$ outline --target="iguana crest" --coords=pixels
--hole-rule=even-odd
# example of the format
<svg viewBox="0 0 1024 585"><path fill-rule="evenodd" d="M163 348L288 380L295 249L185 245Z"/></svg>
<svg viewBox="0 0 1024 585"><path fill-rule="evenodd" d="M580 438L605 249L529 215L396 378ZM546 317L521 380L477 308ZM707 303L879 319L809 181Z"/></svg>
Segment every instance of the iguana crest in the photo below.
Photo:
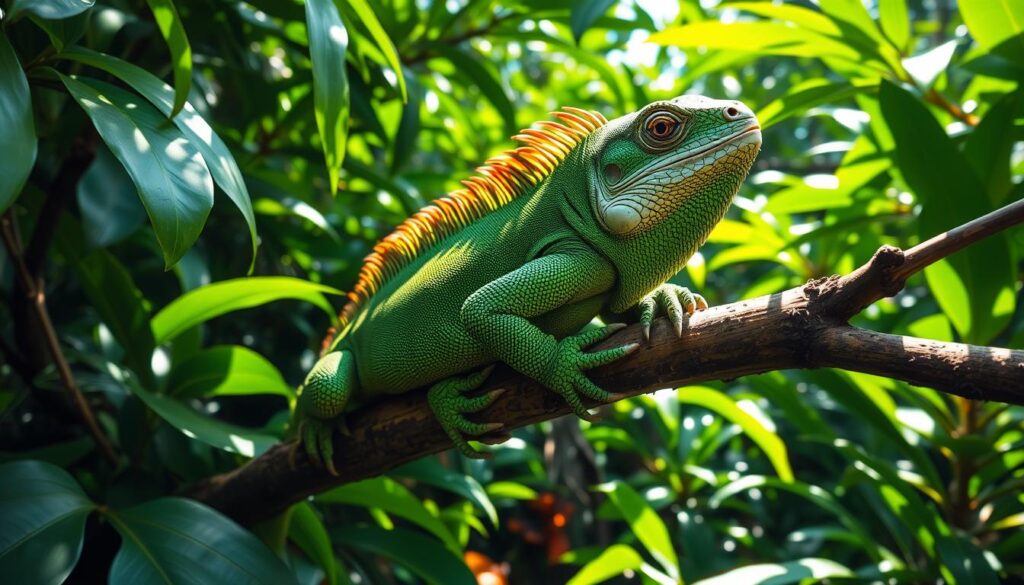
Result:
<svg viewBox="0 0 1024 585"><path fill-rule="evenodd" d="M566 106L562 111L551 113L562 122L542 121L512 137L524 145L496 155L476 169L477 174L463 181L464 187L437 199L408 218L374 246L373 252L365 258L356 283L347 296L348 300L339 317L339 331L343 331L362 307L386 282L426 250L458 230L515 199L550 175L580 141L608 121L600 113ZM325 342L325 347L334 340L330 334Z"/></svg>

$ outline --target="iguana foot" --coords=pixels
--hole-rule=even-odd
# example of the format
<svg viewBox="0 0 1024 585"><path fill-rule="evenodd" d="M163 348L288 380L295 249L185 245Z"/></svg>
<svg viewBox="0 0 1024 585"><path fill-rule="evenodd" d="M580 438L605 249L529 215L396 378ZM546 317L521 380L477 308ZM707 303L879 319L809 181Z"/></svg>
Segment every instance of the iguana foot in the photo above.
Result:
<svg viewBox="0 0 1024 585"><path fill-rule="evenodd" d="M297 406L298 426L298 442L295 448L304 447L306 454L315 466L324 468L333 475L338 475L333 460L333 433L336 428L347 435L347 429L342 413L354 389L356 382L353 356L347 351L335 351L325 355L314 365L300 389Z"/></svg>
<svg viewBox="0 0 1024 585"><path fill-rule="evenodd" d="M650 341L650 331L653 320L660 313L665 314L674 326L678 338L682 335L683 321L683 313L691 315L696 311L708 309L708 302L699 294L691 292L688 288L666 283L661 285L642 299L638 306L640 310L640 319L645 340Z"/></svg>
<svg viewBox="0 0 1024 585"><path fill-rule="evenodd" d="M618 347L589 353L582 350L626 327L625 324L618 323L585 331L563 339L558 343L556 355L548 367L547 373L539 381L552 390L563 396L576 415L592 422L596 417L589 412L583 403L582 396L599 401L607 401L615 399L620 395L605 391L592 382L582 371L611 363L635 351L640 345L633 343Z"/></svg>
<svg viewBox="0 0 1024 585"><path fill-rule="evenodd" d="M503 426L503 423L477 423L466 419L465 414L478 412L488 406L503 393L505 389L499 389L477 397L469 397L462 395L479 387L493 370L493 365L466 377L445 379L432 386L428 393L428 402L438 421L457 449L467 457L477 459L489 458L491 454L478 451L469 444L464 435L478 436L495 431Z"/></svg>

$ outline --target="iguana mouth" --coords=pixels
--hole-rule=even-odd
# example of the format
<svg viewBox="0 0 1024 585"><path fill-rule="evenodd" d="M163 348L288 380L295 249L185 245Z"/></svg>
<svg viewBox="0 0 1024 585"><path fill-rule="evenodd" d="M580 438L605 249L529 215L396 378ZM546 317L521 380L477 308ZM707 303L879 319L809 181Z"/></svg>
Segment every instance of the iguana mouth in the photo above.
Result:
<svg viewBox="0 0 1024 585"><path fill-rule="evenodd" d="M717 141L696 152L684 153L676 157L665 160L660 160L636 171L632 177L609 189L613 197L629 189L653 173L667 169L682 166L704 157L732 143L740 141L755 133L759 134L756 142L760 143L760 126L755 120L753 124L732 135Z"/></svg>

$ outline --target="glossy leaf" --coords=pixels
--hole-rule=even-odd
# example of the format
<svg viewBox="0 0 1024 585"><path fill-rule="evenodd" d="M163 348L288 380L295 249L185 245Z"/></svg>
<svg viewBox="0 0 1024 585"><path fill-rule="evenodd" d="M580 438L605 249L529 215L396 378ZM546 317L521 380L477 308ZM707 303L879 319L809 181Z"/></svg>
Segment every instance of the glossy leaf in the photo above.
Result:
<svg viewBox="0 0 1024 585"><path fill-rule="evenodd" d="M335 0L346 4L356 15L362 24L366 28L377 47L384 56L387 63L395 74L403 102L408 99L400 58L391 40L381 25L373 9L366 0Z"/></svg>
<svg viewBox="0 0 1024 585"><path fill-rule="evenodd" d="M608 495L609 499L622 515L633 533L670 577L676 580L680 580L678 559L666 526L647 502L628 484L621 481L616 481L599 485L598 489Z"/></svg>
<svg viewBox="0 0 1024 585"><path fill-rule="evenodd" d="M812 79L793 87L783 96L773 101L757 111L758 118L763 128L769 127L791 117L802 114L811 108L826 103L837 103L861 92L870 90L876 86L872 82L864 81L857 81L853 83L841 82L834 82L824 79Z"/></svg>
<svg viewBox="0 0 1024 585"><path fill-rule="evenodd" d="M289 277L249 277L217 282L188 292L176 299L157 313L151 322L157 345L166 342L183 332L210 319L238 310L254 307L277 300L294 299L312 303L334 317L334 311L323 294L342 295L340 291L327 286Z"/></svg>
<svg viewBox="0 0 1024 585"><path fill-rule="evenodd" d="M1014 0L959 0L958 7L965 23L973 36L983 48L992 49L1004 41L1016 36L1020 43L1016 49L1024 51L1024 36L1020 36L1024 31L1024 4Z"/></svg>
<svg viewBox="0 0 1024 585"><path fill-rule="evenodd" d="M213 204L213 184L206 163L190 141L175 127L166 125L165 120L152 106L124 90L97 80L62 76L61 79L72 95L92 120L100 135L134 181L151 220L167 266L175 264L197 239Z"/></svg>
<svg viewBox="0 0 1024 585"><path fill-rule="evenodd" d="M65 580L77 563L81 552L86 518L95 507L72 476L62 469L40 461L24 460L0 465L0 538L0 574L12 583L59 584Z"/></svg>
<svg viewBox="0 0 1024 585"><path fill-rule="evenodd" d="M10 6L9 14L11 19L22 13L27 12L48 20L55 20L68 18L79 14L89 9L95 4L95 0L14 0Z"/></svg>
<svg viewBox="0 0 1024 585"><path fill-rule="evenodd" d="M712 578L696 581L693 585L730 585L736 583L742 583L746 585L784 585L804 583L809 581L818 582L832 578L855 577L854 573L846 567L831 560L819 558L807 558L783 563L756 564L738 568Z"/></svg>
<svg viewBox="0 0 1024 585"><path fill-rule="evenodd" d="M326 503L345 504L377 508L383 511L406 519L430 532L447 547L452 554L462 555L461 547L438 517L429 511L415 495L402 485L388 477L379 477L344 485L318 495L315 500Z"/></svg>
<svg viewBox="0 0 1024 585"><path fill-rule="evenodd" d="M785 444L776 433L768 429L757 419L742 409L729 396L707 387L692 386L678 390L678 400L682 403L704 407L721 416L740 427L743 431L765 454L771 462L779 477L784 481L793 481L793 476Z"/></svg>
<svg viewBox="0 0 1024 585"><path fill-rule="evenodd" d="M741 22L726 24L715 21L706 21L668 28L652 35L649 40L660 45L694 48L723 49L802 57L834 57L856 62L860 55L846 44L805 29L790 27L780 23L767 21Z"/></svg>
<svg viewBox="0 0 1024 585"><path fill-rule="evenodd" d="M594 23L601 16L615 3L615 0L576 0L571 7L570 25L574 38L578 44L583 35Z"/></svg>
<svg viewBox="0 0 1024 585"><path fill-rule="evenodd" d="M255 429L242 427L213 418L198 411L187 404L172 397L147 391L136 384L130 384L131 391L164 420L189 438L195 439L222 450L248 457L258 456L278 442L278 438Z"/></svg>
<svg viewBox="0 0 1024 585"><path fill-rule="evenodd" d="M332 532L333 541L351 548L381 555L406 568L431 585L476 585L477 581L461 559L435 540L416 532L399 528L388 530L376 527L354 526L347 526Z"/></svg>
<svg viewBox="0 0 1024 585"><path fill-rule="evenodd" d="M192 105L186 102L182 110L173 119L175 124L202 155L214 180L240 211L248 226L254 264L257 244L256 226L250 196L240 170L230 150L205 119L196 112ZM110 73L128 84L164 114L169 116L173 112L175 95L174 90L149 72L128 62L103 54L76 47L62 53L61 58L74 60Z"/></svg>
<svg viewBox="0 0 1024 585"><path fill-rule="evenodd" d="M17 56L7 37L6 30L0 29L0 152L5 153L0 159L0 212L6 210L17 197L21 191L35 162L37 150L37 141L28 83Z"/></svg>
<svg viewBox="0 0 1024 585"><path fill-rule="evenodd" d="M345 153L349 113L349 87L345 66L348 41L348 33L332 0L310 0L305 3L310 52L313 69L315 116L327 167L332 195L336 190Z"/></svg>
<svg viewBox="0 0 1024 585"><path fill-rule="evenodd" d="M300 547L310 559L316 562L324 572L328 585L335 585L339 584L338 563L335 557L331 540L323 523L313 506L306 502L301 502L294 505L291 515L288 537Z"/></svg>
<svg viewBox="0 0 1024 585"><path fill-rule="evenodd" d="M910 22L906 0L879 0L879 20L882 30L886 36L897 48L902 50L907 47L910 37Z"/></svg>
<svg viewBox="0 0 1024 585"><path fill-rule="evenodd" d="M1012 125L1022 102L1021 93L1009 94L995 103L967 138L964 147L964 154L977 173L986 183L989 199L993 206L1001 205L1010 192L1013 183L1009 166L1014 142L1013 133L1006 130Z"/></svg>
<svg viewBox="0 0 1024 585"><path fill-rule="evenodd" d="M462 496L473 503L487 514L493 525L498 526L498 517L497 512L487 493L479 483L472 477L444 467L439 461L433 458L422 458L397 468L391 472L392 475L409 478L437 488L446 490Z"/></svg>
<svg viewBox="0 0 1024 585"><path fill-rule="evenodd" d="M95 159L77 185L76 196L85 235L90 244L99 247L109 246L123 240L139 228L146 216L145 208L142 206L131 178L122 166L106 147L98 145Z"/></svg>
<svg viewBox="0 0 1024 585"><path fill-rule="evenodd" d="M291 401L294 397L294 389L287 384L275 366L260 354L246 347L225 345L206 348L173 367L167 382L166 393L181 398L222 396L231 395L273 394L282 396Z"/></svg>
<svg viewBox="0 0 1024 585"><path fill-rule="evenodd" d="M179 113L186 103L192 84L192 53L190 44L173 0L146 0L152 12L158 28L165 40L171 53L171 60L174 79L174 98L172 110L169 116L174 117Z"/></svg>
<svg viewBox="0 0 1024 585"><path fill-rule="evenodd" d="M458 73L466 76L471 82L497 110L505 124L505 133L510 136L517 132L516 111L498 75L476 55L470 52L454 48L441 48L439 53L449 60Z"/></svg>
<svg viewBox="0 0 1024 585"><path fill-rule="evenodd" d="M136 583L198 584L203 583L242 583L283 585L297 583L291 571L256 537L220 513L198 502L182 498L166 497L124 510L111 510L103 514L121 535L122 545L110 569L109 582L113 584Z"/></svg>
<svg viewBox="0 0 1024 585"><path fill-rule="evenodd" d="M644 562L641 556L630 546L622 544L614 544L603 551L595 558L582 567L569 581L567 585L592 585L603 582L612 577L620 575L628 570L638 570Z"/></svg>

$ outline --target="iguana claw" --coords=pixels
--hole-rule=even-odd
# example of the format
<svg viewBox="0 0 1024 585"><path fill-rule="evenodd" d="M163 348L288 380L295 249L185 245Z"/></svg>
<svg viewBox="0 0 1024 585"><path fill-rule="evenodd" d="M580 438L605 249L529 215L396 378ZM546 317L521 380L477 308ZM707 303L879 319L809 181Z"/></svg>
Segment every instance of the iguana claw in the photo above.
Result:
<svg viewBox="0 0 1024 585"><path fill-rule="evenodd" d="M541 381L544 385L563 396L576 415L593 423L597 417L589 412L583 403L582 397L604 402L617 399L620 395L603 390L588 378L582 371L609 364L635 351L640 345L633 343L618 347L594 352L582 351L587 347L626 327L625 323L617 323L598 328L588 330L561 340L558 345L558 351L548 370L547 374Z"/></svg>
<svg viewBox="0 0 1024 585"><path fill-rule="evenodd" d="M434 385L428 392L428 403L445 432L458 450L467 457L477 459L490 458L492 454L478 451L469 444L464 435L478 436L493 432L503 427L503 423L477 423L469 420L463 415L478 412L494 402L506 390L498 389L476 397L467 397L462 394L473 390L480 386L494 368L490 366L481 371L463 378L449 378Z"/></svg>
<svg viewBox="0 0 1024 585"><path fill-rule="evenodd" d="M683 320L683 313L690 316L696 311L708 309L708 302L699 294L691 292L688 288L667 283L661 285L642 299L639 304L640 314L640 320L645 340L649 341L652 322L659 312L665 314L673 324L677 337L682 336Z"/></svg>

